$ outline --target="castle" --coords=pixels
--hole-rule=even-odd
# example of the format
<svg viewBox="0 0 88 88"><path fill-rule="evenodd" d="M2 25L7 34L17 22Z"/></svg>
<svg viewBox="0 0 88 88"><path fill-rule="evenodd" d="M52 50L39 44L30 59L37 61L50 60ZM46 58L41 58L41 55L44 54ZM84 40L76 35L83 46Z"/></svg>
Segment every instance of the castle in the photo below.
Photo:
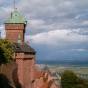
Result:
<svg viewBox="0 0 88 88"><path fill-rule="evenodd" d="M14 43L14 50L15 52L13 57L17 65L17 75L19 82L21 86L21 88L59 88L55 83L53 78L52 78L51 74L46 71L40 70L37 66L36 68L35 62L36 64L35 57L36 53L35 50L28 45L24 42L25 33L26 25L27 27L27 22L25 18L19 13L17 9L15 9L11 14L9 18L6 20L5 25L6 35L6 39Z"/></svg>

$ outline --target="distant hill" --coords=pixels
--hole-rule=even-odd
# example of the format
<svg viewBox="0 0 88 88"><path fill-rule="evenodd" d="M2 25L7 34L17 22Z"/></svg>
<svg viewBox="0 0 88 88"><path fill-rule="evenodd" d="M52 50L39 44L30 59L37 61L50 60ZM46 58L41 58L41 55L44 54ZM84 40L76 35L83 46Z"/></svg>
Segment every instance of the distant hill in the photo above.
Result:
<svg viewBox="0 0 88 88"><path fill-rule="evenodd" d="M58 61L52 60L51 61L47 60L38 60L37 63L40 64L44 64L57 65L75 65L84 66L88 66L88 61L70 61L68 60L64 61L66 60L62 61Z"/></svg>

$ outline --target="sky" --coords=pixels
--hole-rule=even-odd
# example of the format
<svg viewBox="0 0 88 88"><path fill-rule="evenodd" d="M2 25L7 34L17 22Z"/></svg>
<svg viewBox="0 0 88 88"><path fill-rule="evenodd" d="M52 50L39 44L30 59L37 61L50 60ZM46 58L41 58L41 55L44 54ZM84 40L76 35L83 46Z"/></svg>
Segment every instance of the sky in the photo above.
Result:
<svg viewBox="0 0 88 88"><path fill-rule="evenodd" d="M88 0L16 0L16 7L21 14L27 19L28 23L26 28L25 41L30 43L29 44L37 51L36 56L37 60L60 61L88 61ZM4 22L10 15L13 10L14 6L14 0L0 0L0 29L2 37L5 38Z"/></svg>

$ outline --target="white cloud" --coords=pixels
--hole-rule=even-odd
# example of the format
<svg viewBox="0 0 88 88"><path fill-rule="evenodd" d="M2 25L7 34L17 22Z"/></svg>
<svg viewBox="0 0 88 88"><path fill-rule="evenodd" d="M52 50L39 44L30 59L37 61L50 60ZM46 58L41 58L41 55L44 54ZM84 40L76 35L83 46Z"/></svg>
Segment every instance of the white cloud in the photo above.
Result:
<svg viewBox="0 0 88 88"><path fill-rule="evenodd" d="M4 25L2 25L0 26L0 30L1 36L0 34L1 38L5 38L6 34L5 36L5 30Z"/></svg>
<svg viewBox="0 0 88 88"><path fill-rule="evenodd" d="M33 20L29 20L29 27L32 29L39 29L45 25L45 21L40 19L33 19L35 20L31 19Z"/></svg>
<svg viewBox="0 0 88 88"><path fill-rule="evenodd" d="M56 46L63 45L61 46L66 45L78 43L87 42L88 40L88 36L80 35L76 33L71 33L71 31L69 30L64 30L66 29L62 30L56 30L47 32L41 33L31 36L26 36L27 40L30 38L31 42L35 44L40 44L53 45L58 45Z"/></svg>
<svg viewBox="0 0 88 88"><path fill-rule="evenodd" d="M74 8L74 4L73 1L67 0L63 0L65 1L61 1L60 6L61 7L71 9L73 6ZM71 8L70 8L70 7L71 7Z"/></svg>
<svg viewBox="0 0 88 88"><path fill-rule="evenodd" d="M81 23L84 25L88 25L88 20L85 20Z"/></svg>
<svg viewBox="0 0 88 88"><path fill-rule="evenodd" d="M7 18L8 18L11 13L11 11L14 11L9 7L5 8L7 7L0 7L0 21L1 19L0 23L2 23L3 24Z"/></svg>
<svg viewBox="0 0 88 88"><path fill-rule="evenodd" d="M88 51L88 49L85 49L82 48L78 49L72 49L72 51L74 51L83 52Z"/></svg>
<svg viewBox="0 0 88 88"><path fill-rule="evenodd" d="M76 16L75 17L76 20L80 18L82 16L80 14Z"/></svg>
<svg viewBox="0 0 88 88"><path fill-rule="evenodd" d="M19 9L23 12L24 12L28 13L27 17L31 16L32 17L41 17L39 16L44 17L42 16L47 17L52 17L57 16L66 15L67 12L71 11L72 12L74 8L75 5L73 1L67 0L45 0L43 3L42 0L20 0L17 4L18 9Z"/></svg>

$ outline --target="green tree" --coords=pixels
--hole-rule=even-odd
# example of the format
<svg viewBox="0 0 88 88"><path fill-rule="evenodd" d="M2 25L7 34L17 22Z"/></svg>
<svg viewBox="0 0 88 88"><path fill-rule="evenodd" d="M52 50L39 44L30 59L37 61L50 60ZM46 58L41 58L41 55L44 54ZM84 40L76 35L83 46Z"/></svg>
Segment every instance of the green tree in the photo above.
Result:
<svg viewBox="0 0 88 88"><path fill-rule="evenodd" d="M66 70L62 75L61 80L62 88L75 88L75 86L77 82L77 76L71 71Z"/></svg>
<svg viewBox="0 0 88 88"><path fill-rule="evenodd" d="M8 63L12 60L13 52L14 54L13 47L12 49L13 44L7 40L3 39L0 39L0 64L3 64Z"/></svg>
<svg viewBox="0 0 88 88"><path fill-rule="evenodd" d="M88 81L80 78L76 76L76 74L71 71L66 70L66 72L65 70L61 77L61 82L62 88L88 88Z"/></svg>

